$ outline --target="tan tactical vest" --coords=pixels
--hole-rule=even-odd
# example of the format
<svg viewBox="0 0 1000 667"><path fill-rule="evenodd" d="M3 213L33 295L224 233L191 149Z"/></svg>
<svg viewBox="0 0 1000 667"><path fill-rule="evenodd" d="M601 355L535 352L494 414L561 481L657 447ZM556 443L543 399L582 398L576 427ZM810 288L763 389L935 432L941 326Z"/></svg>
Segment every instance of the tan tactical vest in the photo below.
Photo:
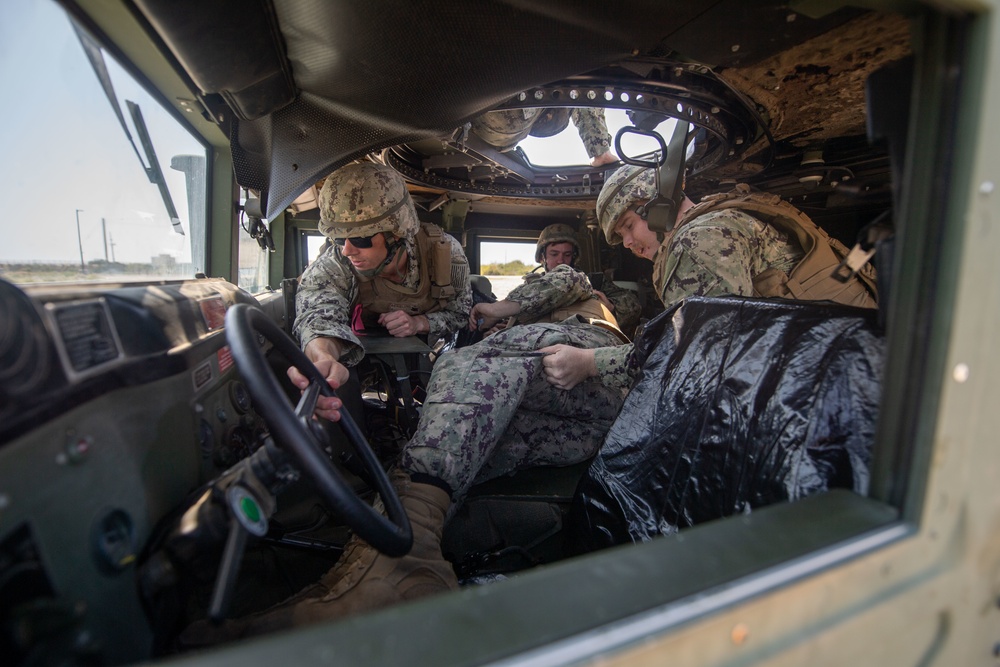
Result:
<svg viewBox="0 0 1000 667"><path fill-rule="evenodd" d="M599 299L594 297L581 300L573 304L559 308L541 317L526 319L519 315L511 317L508 321L508 327L518 323L523 324L546 323L558 323L574 316L578 316L588 323L608 330L615 334L624 343L630 342L627 336L621 331L614 315Z"/></svg>
<svg viewBox="0 0 1000 667"><path fill-rule="evenodd" d="M779 297L803 300L828 300L847 305L877 308L877 292L875 269L868 263L858 273L844 282L833 275L849 251L841 242L832 238L803 213L776 195L750 192L749 186L740 183L733 191L705 197L699 204L688 210L677 224L678 228L700 216L713 211L725 209L737 209L748 213L798 241L806 256L788 274L775 268L765 270L753 278L754 296Z"/></svg>
<svg viewBox="0 0 1000 667"><path fill-rule="evenodd" d="M369 279L354 274L359 282L359 302L365 312L380 314L400 310L410 315L424 314L440 311L457 294L456 288L451 284L452 269L451 244L444 236L441 227L428 223L422 223L415 238L419 254L420 275L417 287L413 290L379 276Z"/></svg>

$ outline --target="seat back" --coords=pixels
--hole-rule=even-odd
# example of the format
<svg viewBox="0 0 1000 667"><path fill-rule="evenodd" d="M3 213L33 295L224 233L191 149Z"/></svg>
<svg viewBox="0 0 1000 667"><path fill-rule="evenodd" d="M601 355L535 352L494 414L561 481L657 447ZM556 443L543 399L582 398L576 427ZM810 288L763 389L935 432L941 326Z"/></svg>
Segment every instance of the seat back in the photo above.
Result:
<svg viewBox="0 0 1000 667"><path fill-rule="evenodd" d="M634 346L643 369L590 468L580 483L570 519L575 551L587 551L672 533L695 524L737 514L780 501L792 501L836 487L866 493L880 400L884 342L876 311L827 303L756 299L693 297L671 308L650 322Z"/></svg>
<svg viewBox="0 0 1000 667"><path fill-rule="evenodd" d="M574 465L562 467L540 467L523 470L513 475L496 478L472 487L462 505L446 524L442 541L442 552L452 563L460 580L516 571L562 558L565 552L563 527L579 481L589 468L589 460Z"/></svg>

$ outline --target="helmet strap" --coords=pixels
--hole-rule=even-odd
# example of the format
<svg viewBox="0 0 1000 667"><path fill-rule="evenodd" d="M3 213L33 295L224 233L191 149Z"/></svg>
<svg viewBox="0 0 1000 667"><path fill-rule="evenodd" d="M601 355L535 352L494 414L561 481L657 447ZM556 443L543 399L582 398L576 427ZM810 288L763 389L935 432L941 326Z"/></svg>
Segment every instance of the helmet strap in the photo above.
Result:
<svg viewBox="0 0 1000 667"><path fill-rule="evenodd" d="M385 260L376 268L362 271L355 270L358 274L367 279L372 279L380 275L390 266L397 262L402 252L406 249L405 240L401 238L397 238L387 232L382 232L384 238L386 242L386 248L387 252Z"/></svg>

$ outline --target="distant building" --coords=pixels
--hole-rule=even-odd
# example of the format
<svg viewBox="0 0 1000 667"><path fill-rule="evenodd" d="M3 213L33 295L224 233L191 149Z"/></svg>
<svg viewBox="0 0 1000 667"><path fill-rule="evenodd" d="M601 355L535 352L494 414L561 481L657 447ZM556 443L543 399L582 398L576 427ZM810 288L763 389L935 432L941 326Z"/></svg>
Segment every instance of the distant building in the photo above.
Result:
<svg viewBox="0 0 1000 667"><path fill-rule="evenodd" d="M164 273L169 274L174 272L177 264L176 260L172 255L166 254L161 254L151 258L151 264L155 273Z"/></svg>

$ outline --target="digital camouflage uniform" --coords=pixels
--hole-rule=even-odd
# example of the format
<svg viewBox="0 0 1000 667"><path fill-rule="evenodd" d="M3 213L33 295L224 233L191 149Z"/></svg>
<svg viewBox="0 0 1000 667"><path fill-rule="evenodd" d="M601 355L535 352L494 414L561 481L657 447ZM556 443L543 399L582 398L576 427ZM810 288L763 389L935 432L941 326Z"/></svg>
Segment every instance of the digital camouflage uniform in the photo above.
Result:
<svg viewBox="0 0 1000 667"><path fill-rule="evenodd" d="M333 244L319 258L309 265L303 274L296 296L296 317L294 331L303 347L311 340L317 337L337 338L349 344L340 359L343 364L349 366L356 364L364 355L360 342L351 329L350 317L357 292L357 279L348 261L341 256L341 248ZM456 285L456 295L442 310L425 314L429 323L428 340L433 340L467 326L469 312L472 306L472 293L467 274L463 284ZM409 259L407 272L402 286L414 289L419 281L421 260L414 241L408 238L405 243ZM459 263L467 261L463 249L456 239L444 234L451 246L453 260Z"/></svg>
<svg viewBox="0 0 1000 667"><path fill-rule="evenodd" d="M611 278L605 278L600 290L611 303L615 318L621 331L631 338L636 330L641 312L641 307L637 292L616 285ZM550 244L567 243L573 244L575 251L573 260L574 264L580 253L580 245L576 237L576 230L571 226L564 223L554 223L544 228L540 234L536 247L535 259L541 266L536 268L524 277L525 282L532 280L539 270L545 270L546 262L545 254Z"/></svg>
<svg viewBox="0 0 1000 667"><path fill-rule="evenodd" d="M417 434L404 446L400 466L412 475L428 475L449 485L454 503L460 501L472 484L535 465L568 465L594 456L620 409L624 395L620 388L608 388L597 377L568 391L555 388L544 378L540 356L498 356L505 351L530 351L560 343L586 348L600 348L622 344L619 338L610 331L572 318L560 323L518 324L491 336L474 345L446 353L438 359L429 383ZM534 319L593 295L593 290L586 275L565 265L550 272L537 275L511 292L507 299L521 304L520 319Z"/></svg>
<svg viewBox="0 0 1000 667"><path fill-rule="evenodd" d="M769 267L788 271L800 261L803 255L801 248L785 234L741 211L728 210L708 213L687 223L664 241L654 257L654 288L666 308L689 296L754 295L752 278ZM632 345L595 352L598 372L609 385L628 388L638 370L638 365L632 358Z"/></svg>
<svg viewBox="0 0 1000 667"><path fill-rule="evenodd" d="M657 295L666 308L689 296L753 295L753 277L769 267L788 271L802 259L803 253L798 244L782 233L741 210L713 211L688 222L666 238L653 259L654 266L653 279ZM611 386L628 388L639 368L632 356L632 345L596 351L595 359L599 375Z"/></svg>
<svg viewBox="0 0 1000 667"><path fill-rule="evenodd" d="M687 296L754 295L753 278L768 269L774 268L788 273L799 263L804 254L800 246L785 234L740 210L729 209L707 213L683 225L664 241L654 257L653 283L661 302L668 308Z"/></svg>
<svg viewBox="0 0 1000 667"><path fill-rule="evenodd" d="M488 143L503 151L511 150L521 141L531 134L533 127L547 114L558 110L532 108L494 111L488 112L474 119L471 124L471 131ZM588 155L593 158L608 152L611 146L611 137L606 124L604 110L599 108L574 108L569 112L569 117L577 129ZM556 133L551 131L543 136Z"/></svg>

